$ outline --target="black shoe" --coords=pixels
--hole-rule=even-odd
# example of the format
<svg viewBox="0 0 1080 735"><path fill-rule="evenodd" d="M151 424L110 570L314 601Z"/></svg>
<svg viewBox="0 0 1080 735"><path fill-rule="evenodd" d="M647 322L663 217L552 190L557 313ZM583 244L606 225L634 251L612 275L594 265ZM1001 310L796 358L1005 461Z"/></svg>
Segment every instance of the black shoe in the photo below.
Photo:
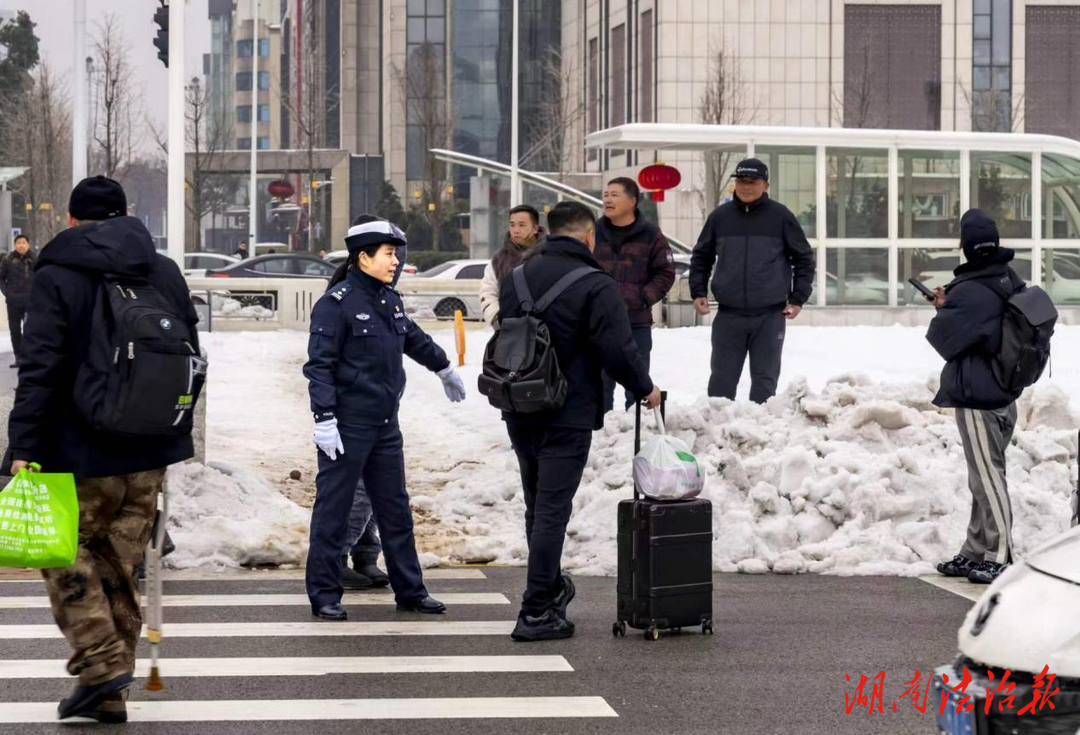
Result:
<svg viewBox="0 0 1080 735"><path fill-rule="evenodd" d="M979 562L969 559L961 554L957 554L953 559L948 561L939 563L936 568L939 573L948 577L968 577L970 571L977 566Z"/></svg>
<svg viewBox="0 0 1080 735"><path fill-rule="evenodd" d="M572 638L575 630L574 624L559 616L555 610L549 609L541 616L537 617L528 615L523 612L519 615L515 628L511 634L513 641L525 642Z"/></svg>
<svg viewBox="0 0 1080 735"><path fill-rule="evenodd" d="M73 717L90 717L91 712L99 711L99 706L106 700L111 698L118 693L131 686L133 679L132 673L128 672L100 684L90 686L78 685L69 697L61 701L58 707L58 719L62 720Z"/></svg>
<svg viewBox="0 0 1080 735"><path fill-rule="evenodd" d="M347 612L340 603L333 603L319 608L313 615L323 620L339 622L347 620Z"/></svg>
<svg viewBox="0 0 1080 735"><path fill-rule="evenodd" d="M123 724L127 722L128 716L126 709L126 704L123 696L118 694L110 697L102 701L95 709L86 711L78 716L81 717L91 719L103 724Z"/></svg>
<svg viewBox="0 0 1080 735"><path fill-rule="evenodd" d="M441 614L446 612L446 605L429 596L420 600L409 603L397 603L397 610L404 612L414 612L424 614Z"/></svg>
<svg viewBox="0 0 1080 735"><path fill-rule="evenodd" d="M387 574L377 566L375 562L367 563L361 562L354 558L353 561L353 567L355 571L370 579L374 587L384 587L388 586L390 582Z"/></svg>
<svg viewBox="0 0 1080 735"><path fill-rule="evenodd" d="M968 578L970 582L980 584L989 584L995 581L1000 575L1010 564L1000 564L988 561L983 561L969 571Z"/></svg>
<svg viewBox="0 0 1080 735"><path fill-rule="evenodd" d="M371 578L346 566L342 569L341 580L342 587L347 590L364 590L371 589L376 586Z"/></svg>
<svg viewBox="0 0 1080 735"><path fill-rule="evenodd" d="M572 579L569 574L564 573L561 575L563 586L561 591L555 599L554 604L554 608L561 618L566 619L567 615L567 608L569 604L574 598L576 593L576 589Z"/></svg>

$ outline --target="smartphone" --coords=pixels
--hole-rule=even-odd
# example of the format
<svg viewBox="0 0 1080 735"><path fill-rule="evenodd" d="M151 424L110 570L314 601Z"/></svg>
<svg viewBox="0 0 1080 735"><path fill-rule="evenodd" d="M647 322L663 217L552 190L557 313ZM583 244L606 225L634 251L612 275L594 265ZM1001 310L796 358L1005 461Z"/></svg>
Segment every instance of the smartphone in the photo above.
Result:
<svg viewBox="0 0 1080 735"><path fill-rule="evenodd" d="M934 301L935 297L935 293L924 284L916 279L912 278L907 281L914 287L929 301Z"/></svg>

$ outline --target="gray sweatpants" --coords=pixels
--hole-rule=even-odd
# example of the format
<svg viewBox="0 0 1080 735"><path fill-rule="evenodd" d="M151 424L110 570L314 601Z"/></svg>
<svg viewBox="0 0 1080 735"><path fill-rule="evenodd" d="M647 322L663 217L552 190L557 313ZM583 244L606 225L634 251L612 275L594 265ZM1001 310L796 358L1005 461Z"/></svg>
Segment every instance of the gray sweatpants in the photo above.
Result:
<svg viewBox="0 0 1080 735"><path fill-rule="evenodd" d="M750 400L762 404L776 393L781 364L783 345L786 332L786 319L781 309L777 311L754 315L744 315L721 311L716 314L712 326L712 343L711 374L708 386L708 396L734 399L747 355L750 359L751 391Z"/></svg>
<svg viewBox="0 0 1080 735"><path fill-rule="evenodd" d="M1005 452L1010 443L1017 419L1016 403L994 410L956 409L955 413L967 463L969 488L973 496L972 509L966 540L960 553L969 559L1003 564L1011 562L1012 541L1011 537L1012 519L1011 504L1007 489Z"/></svg>

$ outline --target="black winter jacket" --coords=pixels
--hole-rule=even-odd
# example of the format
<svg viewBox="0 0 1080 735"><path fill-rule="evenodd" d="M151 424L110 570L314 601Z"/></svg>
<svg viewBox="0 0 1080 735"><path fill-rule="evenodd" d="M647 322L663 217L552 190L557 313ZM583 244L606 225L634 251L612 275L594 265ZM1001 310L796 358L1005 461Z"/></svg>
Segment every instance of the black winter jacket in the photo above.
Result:
<svg viewBox="0 0 1080 735"><path fill-rule="evenodd" d="M1008 265L1015 255L1012 250L1002 248L988 259L963 263L954 271L955 279L945 287L946 300L930 324L926 338L946 362L941 374L939 391L933 401L936 406L990 410L1005 407L1017 399L1022 391L1010 392L1000 386L992 372L992 358L1001 348L1002 319L1005 311L1005 294L1010 294L1022 286L1023 282Z"/></svg>
<svg viewBox="0 0 1080 735"><path fill-rule="evenodd" d="M719 309L737 313L756 314L782 309L787 302L802 307L811 295L816 265L815 254L794 214L783 205L766 196L750 204L744 204L736 198L716 208L707 220L692 254L689 276L692 298L706 297L710 274L712 274L712 290Z"/></svg>
<svg viewBox="0 0 1080 735"><path fill-rule="evenodd" d="M191 437L148 438L116 437L93 430L76 409L73 390L77 368L87 359L95 298L102 273L144 278L162 294L194 331L198 320L185 280L174 262L156 253L152 237L138 218L120 217L67 229L45 246L39 255L29 300L15 401L9 417L9 446L2 468L9 472L11 460L37 461L46 472L72 472L78 479L114 476L156 469L191 458L194 453Z"/></svg>
<svg viewBox="0 0 1080 735"><path fill-rule="evenodd" d="M596 221L596 246L594 252L595 259L615 280L626 304L631 325L635 328L652 326L652 306L665 298L675 281L674 259L669 243L658 226L646 220L638 213L633 223L623 228L615 227L605 215Z"/></svg>
<svg viewBox="0 0 1080 735"><path fill-rule="evenodd" d="M567 381L567 396L562 408L555 411L526 414L503 414L504 419L523 424L594 430L603 427L603 387L602 372L606 371L637 398L644 398L652 391L653 386L633 338L626 308L618 287L609 274L602 272L587 276L570 286L545 311L542 318L548 327L560 367ZM524 262L524 271L531 295L537 300L563 275L582 266L601 268L584 243L572 238L549 236L537 255ZM512 277L507 277L500 284L500 317L504 319L523 315Z"/></svg>
<svg viewBox="0 0 1080 735"><path fill-rule="evenodd" d="M7 303L17 307L25 307L29 296L35 262L35 255L31 249L25 255L21 255L17 251L13 251L0 260L0 290L3 294Z"/></svg>

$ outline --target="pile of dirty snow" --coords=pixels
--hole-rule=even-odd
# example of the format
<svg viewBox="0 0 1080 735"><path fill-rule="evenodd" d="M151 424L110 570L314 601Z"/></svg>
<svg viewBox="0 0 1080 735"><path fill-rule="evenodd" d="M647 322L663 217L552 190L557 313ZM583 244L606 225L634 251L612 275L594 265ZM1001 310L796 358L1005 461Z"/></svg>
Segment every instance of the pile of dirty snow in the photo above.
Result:
<svg viewBox="0 0 1080 735"><path fill-rule="evenodd" d="M801 573L917 575L932 572L932 564L957 552L965 535L971 504L964 456L952 411L932 406L936 379L922 383L878 384L859 374L829 379L820 393L813 393L805 380L793 380L786 392L763 405L702 397L691 405L668 404L667 431L686 442L711 473L705 494L714 506L714 569L721 571ZM1068 528L1080 419L1070 408L1067 396L1051 383L1026 393L1018 404L1018 427L1007 455L1016 551L1020 556ZM413 498L413 505L436 515L460 536L448 560L489 560L520 565L528 558L522 526L523 503L516 458L508 448L492 448L483 462L462 468L436 496ZM566 569L585 574L614 575L616 568L616 504L631 495L632 413L613 412L603 430L594 434L592 451L575 503L564 553Z"/></svg>
<svg viewBox="0 0 1080 735"><path fill-rule="evenodd" d="M194 462L170 466L167 477L169 516L168 529L177 549L164 560L172 568L215 567L298 564L306 557L310 512L289 500L259 477L242 469L222 464L206 466Z"/></svg>

